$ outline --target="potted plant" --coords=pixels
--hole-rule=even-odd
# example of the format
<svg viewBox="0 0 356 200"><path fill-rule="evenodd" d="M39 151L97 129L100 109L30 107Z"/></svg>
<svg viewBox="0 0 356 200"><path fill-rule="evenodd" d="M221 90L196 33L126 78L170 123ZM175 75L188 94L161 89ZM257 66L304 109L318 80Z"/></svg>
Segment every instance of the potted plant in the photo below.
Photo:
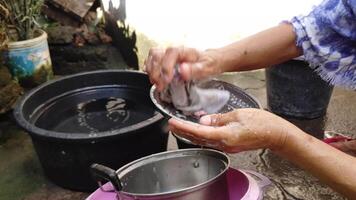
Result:
<svg viewBox="0 0 356 200"><path fill-rule="evenodd" d="M4 65L5 60L2 52L7 49L8 38L7 37L5 29L6 29L5 22L4 20L9 13L8 12L5 8L0 6L0 11L1 9L0 16L0 70L0 116L5 113L6 113L10 110L11 110L18 97L22 94L22 89L18 84L17 82L12 80L12 76L8 70ZM0 135L1 137L1 132Z"/></svg>
<svg viewBox="0 0 356 200"><path fill-rule="evenodd" d="M2 22L3 21L5 25L5 32L9 40L5 54L6 61L5 63L9 69L13 77L17 80L24 86L28 86L37 85L51 79L53 75L51 60L48 47L46 32L40 29L36 20L40 14L44 1L45 0L0 0Z"/></svg>

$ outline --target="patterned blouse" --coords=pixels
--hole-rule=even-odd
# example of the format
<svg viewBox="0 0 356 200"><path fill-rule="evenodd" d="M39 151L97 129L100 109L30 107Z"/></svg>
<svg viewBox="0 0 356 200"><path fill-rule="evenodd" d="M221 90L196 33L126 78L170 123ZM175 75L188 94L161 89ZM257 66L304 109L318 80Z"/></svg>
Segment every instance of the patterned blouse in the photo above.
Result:
<svg viewBox="0 0 356 200"><path fill-rule="evenodd" d="M294 26L294 30L297 36L296 45L302 49L304 54L304 58L317 73L325 80L331 84L344 87L355 90L356 88L356 0L324 0L321 4L316 7L306 16L301 16L295 17L289 22Z"/></svg>

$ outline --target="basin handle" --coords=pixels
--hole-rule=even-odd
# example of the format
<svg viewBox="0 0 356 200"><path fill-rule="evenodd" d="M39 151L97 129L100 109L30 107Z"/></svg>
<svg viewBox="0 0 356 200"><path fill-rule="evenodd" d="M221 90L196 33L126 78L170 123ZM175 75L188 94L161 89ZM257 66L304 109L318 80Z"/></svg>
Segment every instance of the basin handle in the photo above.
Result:
<svg viewBox="0 0 356 200"><path fill-rule="evenodd" d="M90 166L90 172L94 180L97 181L99 186L100 186L101 190L105 191L102 186L102 181L110 181L114 188L117 193L122 190L122 185L120 180L115 170L100 164L95 163Z"/></svg>

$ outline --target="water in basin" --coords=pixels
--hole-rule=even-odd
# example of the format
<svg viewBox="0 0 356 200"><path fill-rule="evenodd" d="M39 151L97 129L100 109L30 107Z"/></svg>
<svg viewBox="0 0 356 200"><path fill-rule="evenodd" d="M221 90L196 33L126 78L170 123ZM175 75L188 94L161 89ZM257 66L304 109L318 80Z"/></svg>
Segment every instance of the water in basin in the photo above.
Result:
<svg viewBox="0 0 356 200"><path fill-rule="evenodd" d="M36 126L49 130L60 132L73 133L93 133L116 130L141 122L148 119L154 115L154 108L144 101L148 98L143 96L139 92L131 91L126 91L111 93L113 96L108 96L109 92L99 95L93 91L88 91L83 93L70 95L60 99L49 105L36 121Z"/></svg>

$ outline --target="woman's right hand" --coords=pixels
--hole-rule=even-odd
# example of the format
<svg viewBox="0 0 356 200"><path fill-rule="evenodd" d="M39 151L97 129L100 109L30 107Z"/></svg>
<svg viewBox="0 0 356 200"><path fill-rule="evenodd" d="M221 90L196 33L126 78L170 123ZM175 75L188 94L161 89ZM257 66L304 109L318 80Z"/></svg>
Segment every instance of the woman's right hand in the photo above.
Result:
<svg viewBox="0 0 356 200"><path fill-rule="evenodd" d="M218 51L214 50L200 51L192 48L180 47L169 47L171 48L164 49L154 48L150 49L148 56L145 61L144 64L145 71L148 73L150 80L152 84L156 84L158 91L162 91L172 80L174 75L174 69L176 64L180 64L178 70L181 76L184 80L201 79L206 77L212 75L218 74L223 72L219 65L220 65L221 56L219 55Z"/></svg>
<svg viewBox="0 0 356 200"><path fill-rule="evenodd" d="M191 141L196 144L204 146L208 146L225 151L225 152L234 153L242 151L259 149L263 148L267 148L278 151L284 148L285 143L289 135L296 132L302 132L297 127L280 117L264 110L252 108L242 108L223 114L216 114L203 116L200 120L200 124L190 122L171 118L169 121L169 127L172 132Z"/></svg>

